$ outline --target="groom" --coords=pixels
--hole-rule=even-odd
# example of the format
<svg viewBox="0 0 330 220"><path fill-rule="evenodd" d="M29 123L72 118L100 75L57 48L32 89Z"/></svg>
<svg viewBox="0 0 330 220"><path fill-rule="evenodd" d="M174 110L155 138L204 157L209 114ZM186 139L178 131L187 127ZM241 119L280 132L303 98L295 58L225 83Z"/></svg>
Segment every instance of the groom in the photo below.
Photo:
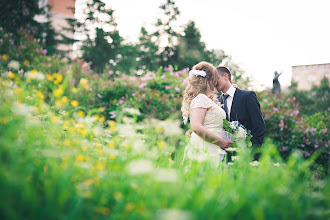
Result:
<svg viewBox="0 0 330 220"><path fill-rule="evenodd" d="M228 68L221 66L216 67L218 74L218 79L217 83L216 88L218 92L222 91L223 94L218 97L219 102L221 102L227 115L227 121L238 121L245 126L246 129L251 131L252 136L251 141L253 150L255 150L262 145L264 137L266 131L266 127L264 122L260 108L260 105L255 92L251 91L241 90L238 88L234 88L231 82L231 74ZM257 160L261 154L256 154L254 158Z"/></svg>

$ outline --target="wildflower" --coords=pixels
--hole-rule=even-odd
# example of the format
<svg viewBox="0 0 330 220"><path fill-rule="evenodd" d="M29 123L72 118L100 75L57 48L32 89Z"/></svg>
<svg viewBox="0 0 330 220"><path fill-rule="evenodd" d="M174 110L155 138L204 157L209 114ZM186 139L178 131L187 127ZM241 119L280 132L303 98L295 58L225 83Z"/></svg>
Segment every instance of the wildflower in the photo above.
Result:
<svg viewBox="0 0 330 220"><path fill-rule="evenodd" d="M36 95L41 99L45 99L45 97L41 91L37 91Z"/></svg>
<svg viewBox="0 0 330 220"><path fill-rule="evenodd" d="M74 87L70 90L74 93L77 93L78 91L78 89Z"/></svg>
<svg viewBox="0 0 330 220"><path fill-rule="evenodd" d="M25 61L23 62L25 66L27 66L31 63L27 60L23 60Z"/></svg>
<svg viewBox="0 0 330 220"><path fill-rule="evenodd" d="M171 86L165 86L166 91L167 90L170 90L171 88Z"/></svg>
<svg viewBox="0 0 330 220"><path fill-rule="evenodd" d="M2 57L1 55L2 60L7 61L9 57L7 54L2 54Z"/></svg>
<svg viewBox="0 0 330 220"><path fill-rule="evenodd" d="M109 128L108 128L111 132L115 132L116 128L115 129L116 122L112 120L110 120L109 124Z"/></svg>
<svg viewBox="0 0 330 220"><path fill-rule="evenodd" d="M54 73L53 76L55 80L54 79L54 84L56 84L56 85L60 83L61 81L62 83L63 77L61 74Z"/></svg>
<svg viewBox="0 0 330 220"><path fill-rule="evenodd" d="M156 133L158 134L162 134L164 131L163 127L159 126L155 128Z"/></svg>
<svg viewBox="0 0 330 220"><path fill-rule="evenodd" d="M80 81L80 83L84 89L87 89L88 87L88 80L84 78L83 77Z"/></svg>
<svg viewBox="0 0 330 220"><path fill-rule="evenodd" d="M109 112L110 116L110 118L116 118L116 114L113 110L112 112Z"/></svg>
<svg viewBox="0 0 330 220"><path fill-rule="evenodd" d="M115 192L113 195L114 199L116 200L120 200L122 197L122 193L118 192Z"/></svg>
<svg viewBox="0 0 330 220"><path fill-rule="evenodd" d="M110 154L109 157L111 159L115 159L116 157L116 155L112 154Z"/></svg>
<svg viewBox="0 0 330 220"><path fill-rule="evenodd" d="M75 100L73 100L72 99L71 104L73 107L78 107L79 106L79 102Z"/></svg>
<svg viewBox="0 0 330 220"><path fill-rule="evenodd" d="M80 109L77 113L78 116L80 117L84 117L85 115L85 113L81 110Z"/></svg>
<svg viewBox="0 0 330 220"><path fill-rule="evenodd" d="M105 117L103 116L99 118L99 122L101 122L101 123L105 121Z"/></svg>
<svg viewBox="0 0 330 220"><path fill-rule="evenodd" d="M81 162L85 161L84 160L84 156L82 155L77 155L76 160L76 161Z"/></svg>
<svg viewBox="0 0 330 220"><path fill-rule="evenodd" d="M12 72L10 71L8 72L8 76L10 79L14 79L16 75Z"/></svg>
<svg viewBox="0 0 330 220"><path fill-rule="evenodd" d="M114 146L115 146L113 142L111 142L106 145L110 148L114 148Z"/></svg>
<svg viewBox="0 0 330 220"><path fill-rule="evenodd" d="M60 119L58 116L55 116L51 117L51 122L56 123L57 123L61 120Z"/></svg>
<svg viewBox="0 0 330 220"><path fill-rule="evenodd" d="M46 79L51 82L54 80L53 76L49 74L46 74Z"/></svg>
<svg viewBox="0 0 330 220"><path fill-rule="evenodd" d="M104 170L105 169L105 165L99 162L98 162L95 167L95 169L100 170Z"/></svg>
<svg viewBox="0 0 330 220"><path fill-rule="evenodd" d="M160 149L163 149L165 146L165 142L163 141L159 141L158 140L157 145Z"/></svg>
<svg viewBox="0 0 330 220"><path fill-rule="evenodd" d="M129 212L133 210L134 208L134 204L132 203L128 203L125 208L125 211Z"/></svg>
<svg viewBox="0 0 330 220"><path fill-rule="evenodd" d="M131 161L126 167L126 171L131 175L139 175L146 174L152 172L154 168L152 162L148 160L141 159L139 160Z"/></svg>
<svg viewBox="0 0 330 220"><path fill-rule="evenodd" d="M9 62L8 67L9 68L18 70L20 67L20 65L18 61L13 60Z"/></svg>
<svg viewBox="0 0 330 220"><path fill-rule="evenodd" d="M105 207L97 207L95 208L95 212L96 212L103 215L108 216L111 214L110 209Z"/></svg>
<svg viewBox="0 0 330 220"><path fill-rule="evenodd" d="M14 93L18 95L19 94L22 92L22 88L15 88L14 91Z"/></svg>
<svg viewBox="0 0 330 220"><path fill-rule="evenodd" d="M64 92L62 88L59 88L55 90L54 89L53 94L56 98L62 96L62 95Z"/></svg>
<svg viewBox="0 0 330 220"><path fill-rule="evenodd" d="M70 140L65 139L63 142L64 146L70 147L71 145L71 144Z"/></svg>
<svg viewBox="0 0 330 220"><path fill-rule="evenodd" d="M65 96L64 95L61 99L61 100L63 103L67 103L69 101L67 97Z"/></svg>

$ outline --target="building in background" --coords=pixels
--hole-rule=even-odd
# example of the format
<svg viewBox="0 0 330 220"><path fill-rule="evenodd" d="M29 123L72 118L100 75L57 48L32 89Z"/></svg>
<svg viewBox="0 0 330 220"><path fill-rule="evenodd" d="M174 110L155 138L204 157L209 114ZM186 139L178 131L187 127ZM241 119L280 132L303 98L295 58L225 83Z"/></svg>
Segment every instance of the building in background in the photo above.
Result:
<svg viewBox="0 0 330 220"><path fill-rule="evenodd" d="M311 89L313 85L319 85L321 81L326 76L329 80L330 78L330 63L324 63L326 64L322 64L302 65L292 66L292 81L297 82L299 91L300 90L309 90Z"/></svg>
<svg viewBox="0 0 330 220"><path fill-rule="evenodd" d="M50 18L52 22L52 25L57 33L60 33L65 35L73 39L74 33L63 30L63 28L69 28L69 26L66 20L68 18L74 18L75 16L75 0L47 0L50 7ZM59 44L57 48L58 50L63 51L68 51L66 55L69 57L73 56L72 52L73 48L73 45L69 45Z"/></svg>

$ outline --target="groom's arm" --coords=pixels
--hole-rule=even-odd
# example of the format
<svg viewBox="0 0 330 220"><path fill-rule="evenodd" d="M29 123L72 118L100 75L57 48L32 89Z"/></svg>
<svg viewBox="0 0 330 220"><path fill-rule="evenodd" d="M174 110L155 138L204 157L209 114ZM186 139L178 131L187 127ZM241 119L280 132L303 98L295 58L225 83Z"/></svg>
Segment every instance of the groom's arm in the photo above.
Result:
<svg viewBox="0 0 330 220"><path fill-rule="evenodd" d="M255 145L262 145L264 138L266 130L265 122L264 122L261 111L260 106L260 104L255 93L256 92L251 91L248 96L247 105L248 112L251 120L252 128L251 132L253 137L251 139L252 144Z"/></svg>

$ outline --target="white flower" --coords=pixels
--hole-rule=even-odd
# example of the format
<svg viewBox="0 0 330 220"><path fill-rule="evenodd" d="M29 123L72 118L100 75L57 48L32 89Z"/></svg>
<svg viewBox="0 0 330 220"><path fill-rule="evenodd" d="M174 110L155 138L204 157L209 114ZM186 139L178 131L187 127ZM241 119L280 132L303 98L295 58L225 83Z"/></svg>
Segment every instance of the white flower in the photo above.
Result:
<svg viewBox="0 0 330 220"><path fill-rule="evenodd" d="M231 129L236 130L238 126L238 121L234 121L230 122L230 128L233 128Z"/></svg>
<svg viewBox="0 0 330 220"><path fill-rule="evenodd" d="M157 211L157 218L155 219L162 220L187 220L194 219L194 218L193 214L187 211L172 209L162 209Z"/></svg>
<svg viewBox="0 0 330 220"><path fill-rule="evenodd" d="M45 79L44 73L43 75L42 73L35 70L31 70L33 71L30 71L26 73L25 72L25 77L28 79L42 80Z"/></svg>
<svg viewBox="0 0 330 220"><path fill-rule="evenodd" d="M178 175L176 170L172 169L169 169L159 168L153 171L154 175L153 176L156 181L163 182L177 182L178 180Z"/></svg>
<svg viewBox="0 0 330 220"><path fill-rule="evenodd" d="M152 172L154 168L153 163L149 160L139 159L141 160L137 160L133 161L126 165L126 171L131 175L138 175L147 174Z"/></svg>
<svg viewBox="0 0 330 220"><path fill-rule="evenodd" d="M190 78L194 76L200 76L205 77L206 76L206 72L201 70L193 70L189 71L189 76Z"/></svg>
<svg viewBox="0 0 330 220"><path fill-rule="evenodd" d="M130 108L124 108L123 111L128 113L132 115L140 115L140 111L138 109Z"/></svg>
<svg viewBox="0 0 330 220"><path fill-rule="evenodd" d="M18 61L13 60L9 62L8 67L9 68L18 70L20 67L20 65Z"/></svg>
<svg viewBox="0 0 330 220"><path fill-rule="evenodd" d="M254 161L249 163L251 164L249 165L254 166L259 166L259 162L258 161Z"/></svg>
<svg viewBox="0 0 330 220"><path fill-rule="evenodd" d="M241 127L238 127L238 129L235 133L236 138L241 139L245 139L247 134L246 130Z"/></svg>

